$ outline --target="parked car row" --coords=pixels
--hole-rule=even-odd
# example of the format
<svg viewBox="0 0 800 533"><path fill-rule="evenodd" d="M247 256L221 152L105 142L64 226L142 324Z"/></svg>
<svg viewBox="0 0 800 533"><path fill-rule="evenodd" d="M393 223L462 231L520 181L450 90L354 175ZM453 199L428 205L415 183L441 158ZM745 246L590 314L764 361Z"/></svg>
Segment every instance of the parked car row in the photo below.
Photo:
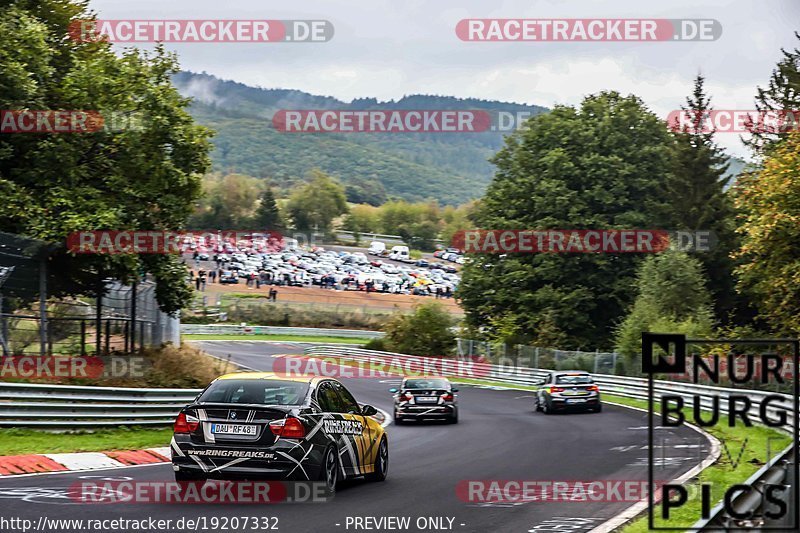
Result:
<svg viewBox="0 0 800 533"><path fill-rule="evenodd" d="M444 250L437 250L433 255L434 257L459 264L464 264L465 258L461 251L455 248L448 248Z"/></svg>
<svg viewBox="0 0 800 533"><path fill-rule="evenodd" d="M362 252L331 251L319 247L308 249L298 247L297 249L271 253L263 253L246 248L228 253L212 253L208 259L219 262L222 272L221 283L237 283L238 279L246 279L255 276L263 283L297 286L319 286L327 288L424 295L452 295L461 281L453 266L441 264L428 264L426 268L415 265L400 265L369 258Z"/></svg>

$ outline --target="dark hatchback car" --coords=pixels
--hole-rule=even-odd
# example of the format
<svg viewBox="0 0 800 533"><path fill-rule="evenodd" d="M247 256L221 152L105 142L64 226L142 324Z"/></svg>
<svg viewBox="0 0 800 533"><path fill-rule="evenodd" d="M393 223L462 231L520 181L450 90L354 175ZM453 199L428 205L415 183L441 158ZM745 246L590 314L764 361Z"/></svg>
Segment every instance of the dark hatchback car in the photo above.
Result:
<svg viewBox="0 0 800 533"><path fill-rule="evenodd" d="M582 371L554 371L547 374L541 382L536 394L535 410L550 414L558 410L579 409L600 412L602 408L599 389L588 372Z"/></svg>
<svg viewBox="0 0 800 533"><path fill-rule="evenodd" d="M457 398L455 394L458 390L446 378L428 378L403 378L400 388L389 389L394 395L394 418L395 424L400 425L410 420L443 420L454 424L458 422L458 413Z"/></svg>

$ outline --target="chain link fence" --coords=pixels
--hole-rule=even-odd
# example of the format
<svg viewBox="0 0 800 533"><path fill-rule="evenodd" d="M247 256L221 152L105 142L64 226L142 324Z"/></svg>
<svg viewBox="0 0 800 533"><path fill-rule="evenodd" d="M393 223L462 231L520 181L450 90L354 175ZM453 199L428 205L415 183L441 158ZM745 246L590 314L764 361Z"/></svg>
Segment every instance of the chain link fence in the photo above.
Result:
<svg viewBox="0 0 800 533"><path fill-rule="evenodd" d="M538 369L561 370L583 370L594 373L603 374L617 374L617 368L618 354L614 352L591 352L562 350L522 345L512 345L467 339L457 338L457 356L461 358L481 358L488 362L499 365Z"/></svg>
<svg viewBox="0 0 800 533"><path fill-rule="evenodd" d="M145 276L128 286L111 279L101 279L94 294L78 295L65 298L57 298L50 295L48 283L57 272L47 272L53 268L48 262L57 247L44 242L0 232L0 355L98 355L114 353L130 353L167 342L179 345L179 320L160 311L155 298L156 284Z"/></svg>

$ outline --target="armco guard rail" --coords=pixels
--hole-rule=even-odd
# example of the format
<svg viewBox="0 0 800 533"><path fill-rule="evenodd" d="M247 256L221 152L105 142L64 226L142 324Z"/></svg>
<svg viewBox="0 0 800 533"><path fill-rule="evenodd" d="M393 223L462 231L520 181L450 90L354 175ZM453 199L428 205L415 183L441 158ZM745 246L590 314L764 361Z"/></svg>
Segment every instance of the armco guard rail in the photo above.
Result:
<svg viewBox="0 0 800 533"><path fill-rule="evenodd" d="M99 387L31 384L1 382L0 387L0 427L26 427L51 429L80 428L87 429L111 426L162 426L172 424L180 409L192 401L202 389L162 389Z"/></svg>
<svg viewBox="0 0 800 533"><path fill-rule="evenodd" d="M789 395L766 391L733 389L688 383L654 380L654 395L659 399L663 394L680 395L688 407L697 396L702 408L709 408L721 392L735 392L746 395L753 403L747 414L758 416L758 405L768 396L779 396L783 401L766 412L772 416L782 409L792 412L794 407L793 398ZM380 362L387 368L408 365L413 369L425 368L419 362L425 358L403 354L330 346L314 346L304 349L304 355L310 357L328 357L360 362ZM798 480L788 479L789 465L794 460L794 445L790 445L751 476L746 482L755 488L778 481L791 487L782 496L791 511L796 504ZM467 368L474 369L474 378L513 386L536 387L538 380L546 374L547 370L478 363L472 363ZM648 401L648 380L644 378L627 377L602 374L592 374L593 380L601 387L601 391L619 396ZM726 515L723 505L719 505L712 510L710 519L700 521L694 525L695 530L720 531L735 525L741 527L740 521ZM762 500L746 494L734 500L733 505L738 513L762 511ZM728 413L728 401L719 398L719 412Z"/></svg>
<svg viewBox="0 0 800 533"><path fill-rule="evenodd" d="M380 331L322 328L285 327L271 326L251 326L216 324L181 324L180 333L182 334L240 335L254 335L259 334L278 335L313 336L327 336L349 338L379 338L385 335Z"/></svg>

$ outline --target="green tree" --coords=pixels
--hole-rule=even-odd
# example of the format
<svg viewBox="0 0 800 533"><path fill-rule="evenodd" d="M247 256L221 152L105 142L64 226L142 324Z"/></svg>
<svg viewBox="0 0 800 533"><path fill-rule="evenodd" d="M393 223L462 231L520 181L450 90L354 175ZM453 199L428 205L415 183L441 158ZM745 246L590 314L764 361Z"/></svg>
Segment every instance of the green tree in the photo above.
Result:
<svg viewBox="0 0 800 533"><path fill-rule="evenodd" d="M481 227L489 229L588 229L664 227L662 195L658 194L666 177L670 139L662 121L633 96L623 97L614 91L587 97L579 108L558 105L551 113L534 117L527 122L525 129L507 137L506 146L494 157L497 173L482 201L477 219ZM468 323L477 327L488 324L491 318L511 314L517 316L520 325L533 339L538 328L546 324L553 337L567 337L566 348L601 348L611 345L612 329L634 297L630 290L640 258L635 254L541 254L476 255L465 267L458 295L465 306Z"/></svg>
<svg viewBox="0 0 800 533"><path fill-rule="evenodd" d="M312 230L328 232L332 229L332 223L334 219L348 212L348 208L343 186L332 178L319 170L312 170L311 175L311 181L298 188L290 197L287 209L296 229L301 230Z"/></svg>
<svg viewBox="0 0 800 533"><path fill-rule="evenodd" d="M272 188L268 187L261 193L254 218L254 223L257 229L280 230L284 228L282 217L277 205Z"/></svg>
<svg viewBox="0 0 800 533"><path fill-rule="evenodd" d="M370 205L356 205L350 208L349 212L344 221L343 226L345 230L353 232L357 242L360 242L361 234L367 232L377 233L378 223L379 209Z"/></svg>
<svg viewBox="0 0 800 533"><path fill-rule="evenodd" d="M17 1L6 4L0 22L0 109L96 110L108 120L112 115L138 118L138 124L120 128L107 127L93 133L0 135L0 188L4 206L0 215L0 230L54 242L64 242L71 232L100 229L136 229L181 230L200 193L200 178L209 166L209 130L196 125L186 110L189 100L180 96L171 83L171 76L179 70L175 57L158 46L152 54L130 49L115 54L108 42L79 42L68 37L70 22L94 17L84 2L64 0ZM95 293L100 276L130 280L144 269L154 275L159 283L158 302L164 311L175 311L187 303L191 293L180 274L179 257L162 255L69 255L62 246L51 259L49 289L52 296Z"/></svg>
<svg viewBox="0 0 800 533"><path fill-rule="evenodd" d="M240 229L252 224L258 208L259 195L264 185L263 180L240 174L209 174L203 178L203 195L198 204L194 214L190 219L190 224L200 229Z"/></svg>
<svg viewBox="0 0 800 533"><path fill-rule="evenodd" d="M710 294L707 288L702 263L697 259L683 252L667 251L647 258L639 269L636 282L638 294L630 312L617 329L615 342L617 351L625 357L625 369L628 374L641 374L641 332L681 333L696 337L706 337L711 335L714 321Z"/></svg>
<svg viewBox="0 0 800 533"><path fill-rule="evenodd" d="M756 98L756 109L760 112L771 112L790 111L795 113L794 122L787 121L778 127L762 131L756 128L751 139L744 141L758 153L764 153L783 139L786 131L796 130L798 117L795 115L800 108L800 47L789 51L781 49L782 57L771 75L766 88L758 87ZM796 37L800 40L800 33L795 33Z"/></svg>
<svg viewBox="0 0 800 533"><path fill-rule="evenodd" d="M714 249L697 255L710 275L707 281L715 302L717 315L724 319L739 306L741 313L746 305L744 301L737 301L733 271L734 265L730 255L737 246L732 201L725 191L730 178L726 174L729 158L713 140L714 132L704 131L704 117L713 110L704 88L705 79L701 76L697 76L691 96L687 98L683 111L691 123L675 132L668 174L664 184L667 214L671 229L714 232Z"/></svg>
<svg viewBox="0 0 800 533"><path fill-rule="evenodd" d="M432 302L418 305L411 314L400 314L391 319L384 328L386 335L386 340L384 344L389 350L407 354L433 356L451 355L455 346L455 336L451 328L455 327L456 321L450 313L439 303Z"/></svg>
<svg viewBox="0 0 800 533"><path fill-rule="evenodd" d="M386 191L382 183L377 180L372 180L353 178L346 185L345 190L348 203L367 204L374 206L378 206L387 201L387 196Z"/></svg>
<svg viewBox="0 0 800 533"><path fill-rule="evenodd" d="M771 149L760 170L742 177L735 188L735 204L742 214L742 222L738 230L742 237L742 243L737 255L741 262L737 269L740 291L754 298L761 316L776 333L797 336L800 329L800 254L797 249L800 238L800 132L786 133L785 139Z"/></svg>

